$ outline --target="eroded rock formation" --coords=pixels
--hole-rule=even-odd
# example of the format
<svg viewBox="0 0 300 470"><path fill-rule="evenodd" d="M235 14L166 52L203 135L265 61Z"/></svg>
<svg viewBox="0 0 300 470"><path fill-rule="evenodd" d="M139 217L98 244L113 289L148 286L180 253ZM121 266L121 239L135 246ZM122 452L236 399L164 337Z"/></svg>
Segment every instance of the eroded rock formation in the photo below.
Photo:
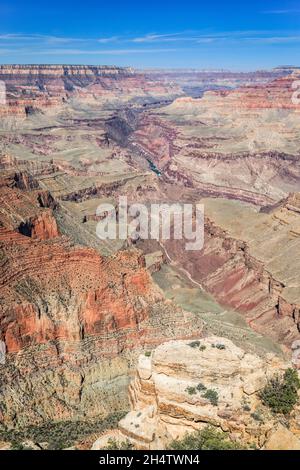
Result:
<svg viewBox="0 0 300 470"><path fill-rule="evenodd" d="M276 202L287 196L289 192L298 192L300 183L299 142L299 102L293 98L295 91L293 84L299 79L299 71L286 77L280 78L263 85L248 86L226 91L207 91L202 98L180 97L167 106L144 114L132 138L138 150L153 161L161 171L165 178L182 187L193 187L203 195L236 199L260 205L264 205Z"/></svg>
<svg viewBox="0 0 300 470"><path fill-rule="evenodd" d="M1 190L0 229L0 322L1 340L5 343L6 361L1 367L1 388L0 415L2 426L24 426L52 420L77 419L106 416L110 412L127 408L127 386L130 369L139 350L156 345L167 338L193 336L202 329L201 320L188 313L183 312L170 302L166 301L145 267L143 254L134 248L121 251L111 258L105 258L91 248L76 246L65 236L60 235L56 222L59 209L53 198L39 189L21 189L12 184L13 176L4 181Z"/></svg>
<svg viewBox="0 0 300 470"><path fill-rule="evenodd" d="M171 86L136 73L131 68L108 66L40 65L0 65L0 78L6 85L6 103L0 105L0 116L17 116L25 118L27 116L64 106L70 97L75 97L87 101L94 102L101 100L114 99L118 96L120 101L124 97L131 98L146 95L156 97L167 95L172 92L174 96L182 93L177 85Z"/></svg>
<svg viewBox="0 0 300 470"><path fill-rule="evenodd" d="M118 433L108 433L95 442L93 449L102 449L110 436L117 440L128 440L138 449L166 449L171 441L208 425L223 429L233 439L248 445L253 444L259 448L275 449L284 447L300 449L299 435L300 431L299 422L292 432L278 423L276 428L276 418L262 404L258 395L270 377L283 370L287 365L283 363L274 355L270 355L263 360L238 348L230 341L220 337L210 336L194 341L170 341L159 346L151 355L139 357L136 376L129 388L131 406L132 410L120 421ZM294 424L297 420L298 409L293 419Z"/></svg>
<svg viewBox="0 0 300 470"><path fill-rule="evenodd" d="M287 200L270 211L259 211L251 205L242 204L237 201L229 201L214 199L203 199L205 214L205 240L203 249L195 254L186 251L182 241L172 240L165 242L166 249L172 259L176 258L203 287L214 295L223 306L239 310L254 329L269 335L290 348L293 341L299 339L299 308L300 304L299 291L299 228L300 220L297 204L299 204L297 195L290 195Z"/></svg>

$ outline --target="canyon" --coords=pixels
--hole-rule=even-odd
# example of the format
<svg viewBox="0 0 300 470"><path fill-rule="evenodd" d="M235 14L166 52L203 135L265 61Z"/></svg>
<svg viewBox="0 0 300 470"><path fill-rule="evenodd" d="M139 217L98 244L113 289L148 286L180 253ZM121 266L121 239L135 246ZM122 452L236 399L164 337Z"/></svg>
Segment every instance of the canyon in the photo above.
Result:
<svg viewBox="0 0 300 470"><path fill-rule="evenodd" d="M293 99L293 83L300 78L300 71L282 69L253 73L178 71L138 71L131 68L100 66L10 66L1 65L0 79L6 83L7 99L0 107L0 339L5 346L6 364L0 364L0 438L47 423L104 421L111 413L124 413L118 428L101 437L96 447L103 446L109 436L129 437L138 448L164 448L175 438L209 423L260 448L268 446L272 426L282 435L288 430L264 411L263 428L254 422L247 426L249 415L242 410L242 401L249 398L251 413L259 406L257 394L269 376L288 367L300 368L300 281L299 274L300 206L299 105ZM119 196L127 196L129 203L202 203L205 211L205 237L203 249L196 253L185 250L185 240L99 240L96 234L98 205L108 202L117 208ZM191 364L195 364L192 372L208 386L221 386L223 408L229 403L229 410L215 409L199 398L188 397L182 387L192 381ZM241 389L241 381L251 381L254 368L260 369L258 389L248 393ZM299 421L298 408L290 419L295 449L298 445ZM223 378L216 379L219 361L227 356L232 368ZM206 349L200 354L188 345L193 339L204 343ZM210 346L225 342L226 352ZM202 378L203 363L208 365ZM168 437L157 439L157 432ZM166 384L159 382L163 374Z"/></svg>

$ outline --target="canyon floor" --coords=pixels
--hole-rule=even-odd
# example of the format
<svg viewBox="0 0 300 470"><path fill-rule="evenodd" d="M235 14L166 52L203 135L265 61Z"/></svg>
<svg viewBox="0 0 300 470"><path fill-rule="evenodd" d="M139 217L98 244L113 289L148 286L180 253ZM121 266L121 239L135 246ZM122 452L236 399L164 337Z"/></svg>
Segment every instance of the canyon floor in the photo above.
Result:
<svg viewBox="0 0 300 470"><path fill-rule="evenodd" d="M144 72L112 67L62 66L0 66L0 77L7 85L7 104L0 106L0 336L5 352L5 363L0 365L0 447L70 447L87 448L109 429L118 437L117 425L135 445L150 448L167 446L169 441L196 427L190 422L209 423L264 449L272 436L266 425L260 433L253 424L232 425L246 395L250 397L252 414L261 408L257 395L266 378L291 366L300 369L300 144L299 105L293 101L293 82L300 79L298 70L279 70L253 73L148 71ZM185 250L184 240L99 240L96 234L98 205L109 202L117 209L119 196L127 196L129 203L200 203L204 205L205 221L204 247L196 252ZM236 400L229 404L231 415L216 418L214 408L208 410L206 402L189 400L180 387L177 395L170 398L168 386L159 385L154 376L135 371L140 357L159 358L147 367L175 381L177 367L186 368L187 374L177 380L190 381L189 354L193 351L185 345L200 338L208 349L211 341L226 341L231 367L226 378L239 376L241 382L253 373L251 365L260 363L263 372L256 389L245 393L236 382L232 391ZM225 375L219 384L217 378L218 350L213 352L196 367L200 379L203 365L207 382L220 388L224 408L230 391ZM290 431L297 441L300 434L300 416L297 408L288 420ZM165 439L143 438L143 430L150 424L169 436ZM182 355L183 364L162 365L170 348ZM141 435L134 435L125 416L131 407L135 425L142 427ZM280 422L265 411L262 418L278 427ZM245 368L237 366L238 357L247 357ZM140 411L145 419L142 423L135 421ZM186 402L184 410L178 408L178 403Z"/></svg>

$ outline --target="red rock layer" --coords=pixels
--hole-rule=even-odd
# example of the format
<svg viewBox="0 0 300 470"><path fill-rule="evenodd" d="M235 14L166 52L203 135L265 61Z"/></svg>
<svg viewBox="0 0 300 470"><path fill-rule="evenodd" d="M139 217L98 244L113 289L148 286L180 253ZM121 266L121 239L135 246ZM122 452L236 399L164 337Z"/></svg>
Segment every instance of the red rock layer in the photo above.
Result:
<svg viewBox="0 0 300 470"><path fill-rule="evenodd" d="M141 252L135 249L124 250L109 258L103 257L93 249L73 245L67 237L59 235L55 219L58 207L48 193L37 189L21 189L16 186L15 178L6 178L0 188L0 324L0 339L6 344L6 363L1 367L0 388L0 419L3 424L14 425L26 425L50 420L71 419L86 419L90 417L101 416L126 407L129 368L138 352L145 348L151 348L167 339L175 337L192 337L201 333L202 325L194 316L183 312L164 299L163 294L153 283ZM20 220L26 223L31 232L26 234Z"/></svg>
<svg viewBox="0 0 300 470"><path fill-rule="evenodd" d="M37 189L30 191L4 186L0 190L0 199L2 203L0 214L0 243L3 261L0 277L1 294L5 302L2 308L1 331L9 352L17 351L28 345L46 342L52 339L80 340L83 330L85 335L106 333L124 328L137 328L140 322L146 319L149 313L149 307L153 302L162 301L163 297L154 286L144 264L144 259L138 251L134 250L120 252L112 259L103 258L91 248L73 247L65 237L60 237L53 209L37 206L37 201L45 200L45 194ZM70 301L77 305L71 315L72 319L68 327L69 319L55 317L60 313L53 310L49 318L47 300L42 310L33 302L24 301L23 295L19 293L18 288L22 283L26 283L29 279L45 298L52 292L56 297L66 291ZM29 287L28 299L34 300L36 291Z"/></svg>
<svg viewBox="0 0 300 470"><path fill-rule="evenodd" d="M264 85L254 85L242 87L231 91L211 91L207 93L207 96L217 96L226 100L220 100L220 106L224 106L226 103L231 106L235 104L237 108L256 109L268 109L272 108L283 109L300 109L299 97L299 93L297 93L297 82L300 78L299 72L294 72L293 74L279 78ZM298 101L294 99L298 97ZM214 101L214 107L216 104Z"/></svg>
<svg viewBox="0 0 300 470"><path fill-rule="evenodd" d="M0 105L0 116L6 116L11 115L24 117L32 112L43 111L58 106L62 106L70 96L75 95L81 98L94 100L103 97L114 97L115 95L130 94L134 91L135 95L179 93L179 87L166 85L161 82L146 78L143 74L135 73L132 69L128 68L97 66L54 66L40 65L34 66L2 65L0 69L0 80L6 84L6 105Z"/></svg>
<svg viewBox="0 0 300 470"><path fill-rule="evenodd" d="M182 241L174 240L166 242L167 250L172 259L176 259L191 275L195 279L223 305L243 313L248 323L256 330L274 338L278 342L290 346L294 340L299 339L300 323L300 305L288 304L281 294L284 286L274 278L265 268L263 264L249 254L247 244L241 240L234 239L207 218L205 224L205 239L204 248L195 255L192 251L186 251Z"/></svg>

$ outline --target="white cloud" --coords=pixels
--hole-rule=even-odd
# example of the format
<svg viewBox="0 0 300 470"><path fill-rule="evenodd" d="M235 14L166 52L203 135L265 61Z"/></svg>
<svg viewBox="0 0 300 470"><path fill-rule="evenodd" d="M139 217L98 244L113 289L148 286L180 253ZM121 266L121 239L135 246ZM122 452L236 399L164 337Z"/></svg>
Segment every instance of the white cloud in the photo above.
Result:
<svg viewBox="0 0 300 470"><path fill-rule="evenodd" d="M283 45L298 44L300 40L300 34L294 31L282 30L239 30L215 32L208 30L200 31L184 31L169 33L160 33L150 32L140 36L127 35L119 36L115 35L95 38L66 37L53 35L14 33L0 33L0 54L23 55L102 55L119 55L142 54L165 52L188 51L193 47L199 51L217 45L235 46L240 45ZM104 46L103 50L100 45Z"/></svg>
<svg viewBox="0 0 300 470"><path fill-rule="evenodd" d="M41 50L33 53L33 54L50 55L110 55L120 55L141 54L150 53L173 52L177 52L185 49L171 48L162 48L140 49L119 49L105 49L93 50L87 49L89 50L77 49L57 49Z"/></svg>
<svg viewBox="0 0 300 470"><path fill-rule="evenodd" d="M300 41L300 36L290 36L282 37L284 36L278 37L274 36L276 37L255 38L247 38L248 41L257 42L257 43L266 44L280 44L291 43L295 43Z"/></svg>
<svg viewBox="0 0 300 470"><path fill-rule="evenodd" d="M267 10L262 12L262 13L267 14L280 14L278 15L285 14L289 14L300 13L300 9L279 9L277 10Z"/></svg>
<svg viewBox="0 0 300 470"><path fill-rule="evenodd" d="M143 36L139 37L132 38L131 41L137 43L138 43L159 42L177 40L183 40L186 38L182 37L182 32L176 32L178 33L162 34L149 33Z"/></svg>
<svg viewBox="0 0 300 470"><path fill-rule="evenodd" d="M185 31L176 33L162 34L148 33L143 36L134 38L128 41L136 43L157 43L188 42L196 44L211 44L217 42L238 44L236 43L258 42L268 44L273 44L298 42L298 34L293 34L287 31L265 30L246 30L242 31L238 30L236 31L212 32L187 32Z"/></svg>
<svg viewBox="0 0 300 470"><path fill-rule="evenodd" d="M108 43L117 42L120 38L118 36L113 36L109 37L105 37L97 39L97 42L102 44L106 44Z"/></svg>
<svg viewBox="0 0 300 470"><path fill-rule="evenodd" d="M14 42L24 41L28 41L40 43L41 41L52 44L76 42L86 41L82 38L67 37L50 35L36 34L29 34L15 33L13 34L0 34L0 40Z"/></svg>

